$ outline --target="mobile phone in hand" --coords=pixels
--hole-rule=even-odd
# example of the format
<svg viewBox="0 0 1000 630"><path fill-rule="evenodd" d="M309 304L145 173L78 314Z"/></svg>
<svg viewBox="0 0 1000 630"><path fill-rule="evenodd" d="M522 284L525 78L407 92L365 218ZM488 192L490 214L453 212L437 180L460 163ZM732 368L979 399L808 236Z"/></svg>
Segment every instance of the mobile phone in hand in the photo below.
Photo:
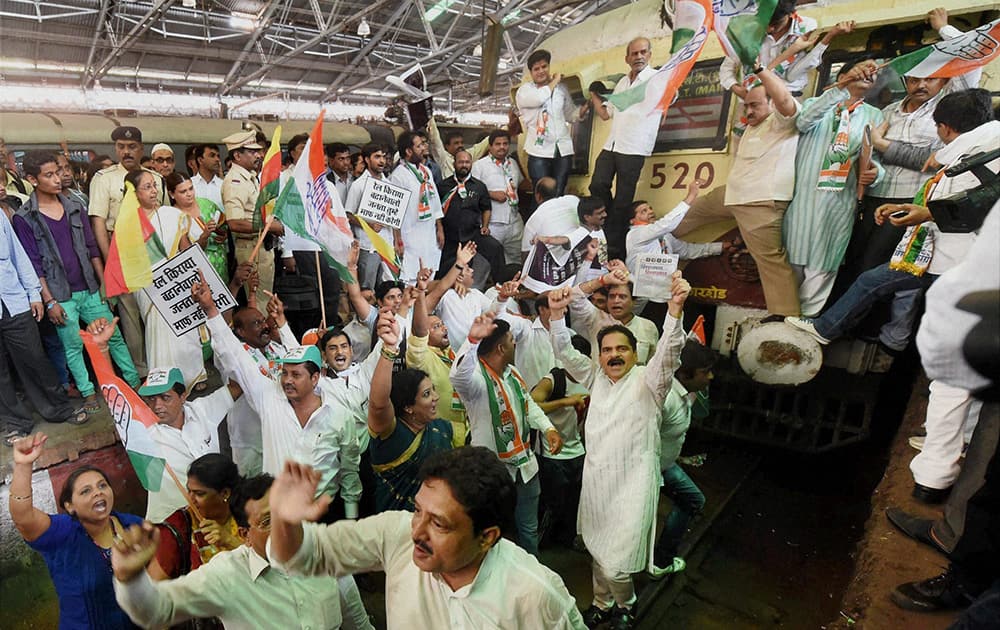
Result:
<svg viewBox="0 0 1000 630"><path fill-rule="evenodd" d="M909 212L906 210L901 210L890 214L889 216L892 218L897 219L903 218L907 216L908 216Z"/></svg>

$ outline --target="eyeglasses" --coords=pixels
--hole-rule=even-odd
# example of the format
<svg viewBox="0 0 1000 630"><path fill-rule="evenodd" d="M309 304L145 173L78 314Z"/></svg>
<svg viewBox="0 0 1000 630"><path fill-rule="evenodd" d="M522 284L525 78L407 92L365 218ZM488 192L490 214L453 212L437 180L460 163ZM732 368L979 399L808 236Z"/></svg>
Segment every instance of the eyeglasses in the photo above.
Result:
<svg viewBox="0 0 1000 630"><path fill-rule="evenodd" d="M156 157L158 158L153 158L153 162L162 164L167 163L173 163L175 158L171 157Z"/></svg>
<svg viewBox="0 0 1000 630"><path fill-rule="evenodd" d="M154 184L146 184L139 187L138 190L147 191L156 191L158 187Z"/></svg>

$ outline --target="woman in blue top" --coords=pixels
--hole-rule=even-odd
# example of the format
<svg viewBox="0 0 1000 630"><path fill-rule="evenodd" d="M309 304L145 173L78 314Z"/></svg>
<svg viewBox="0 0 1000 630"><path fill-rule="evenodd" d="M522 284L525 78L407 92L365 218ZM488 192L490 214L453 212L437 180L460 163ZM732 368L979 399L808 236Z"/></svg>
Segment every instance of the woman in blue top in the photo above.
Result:
<svg viewBox="0 0 1000 630"><path fill-rule="evenodd" d="M59 497L59 503L68 514L49 515L33 506L31 481L33 464L40 456L47 437L41 433L18 440L14 445L14 468L10 488L9 510L15 525L27 543L42 555L50 572L59 600L61 630L105 629L131 629L136 627L119 607L114 594L110 554L113 542L124 529L143 522L138 516L113 512L114 496L107 475L99 469L85 466L74 470L67 479Z"/></svg>
<svg viewBox="0 0 1000 630"><path fill-rule="evenodd" d="M375 506L378 513L388 510L414 510L414 497L419 488L418 470L429 455L452 448L452 424L436 415L439 397L428 375L421 370L406 369L392 375L393 363L399 355L400 331L398 323L391 309L382 309L375 328L384 345L372 378L368 415L368 426L371 437L369 444L372 465L376 478Z"/></svg>

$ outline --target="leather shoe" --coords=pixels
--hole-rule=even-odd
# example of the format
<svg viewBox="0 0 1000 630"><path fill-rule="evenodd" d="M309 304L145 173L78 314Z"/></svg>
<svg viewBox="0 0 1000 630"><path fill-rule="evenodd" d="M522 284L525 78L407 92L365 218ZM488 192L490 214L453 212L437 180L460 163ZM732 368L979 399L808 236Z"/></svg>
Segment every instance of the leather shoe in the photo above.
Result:
<svg viewBox="0 0 1000 630"><path fill-rule="evenodd" d="M592 604L589 608L582 612L583 622L588 629L592 629L597 627L610 619L612 612L611 608L606 610Z"/></svg>
<svg viewBox="0 0 1000 630"><path fill-rule="evenodd" d="M950 570L946 572L927 580L902 584L896 587L891 594L892 601L898 606L904 609L920 612L930 612L967 607L975 598L954 577Z"/></svg>
<svg viewBox="0 0 1000 630"><path fill-rule="evenodd" d="M919 542L923 543L944 554L949 554L933 536L932 531L933 520L920 518L908 513L897 507L891 507L886 509L886 517L896 528L909 537Z"/></svg>
<svg viewBox="0 0 1000 630"><path fill-rule="evenodd" d="M609 630L631 630L635 627L636 619L631 608L616 607L612 613L609 625Z"/></svg>
<svg viewBox="0 0 1000 630"><path fill-rule="evenodd" d="M913 498L925 504L934 505L944 502L950 492L951 488L937 489L928 487L918 483L914 483L914 488L912 494Z"/></svg>

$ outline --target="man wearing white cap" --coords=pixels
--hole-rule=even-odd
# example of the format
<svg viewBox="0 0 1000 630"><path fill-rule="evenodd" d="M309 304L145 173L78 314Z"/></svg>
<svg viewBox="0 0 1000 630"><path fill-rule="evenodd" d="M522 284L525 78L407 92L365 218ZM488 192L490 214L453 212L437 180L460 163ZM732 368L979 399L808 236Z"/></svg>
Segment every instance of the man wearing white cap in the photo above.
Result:
<svg viewBox="0 0 1000 630"><path fill-rule="evenodd" d="M175 166L175 161L173 149L168 144L162 143L158 143L153 148L151 152L151 157L153 165L153 169L165 178L174 172Z"/></svg>
<svg viewBox="0 0 1000 630"><path fill-rule="evenodd" d="M258 239L261 226L253 226L255 206L260 186L257 174L262 164L262 146L257 144L255 131L242 131L223 138L233 162L223 181L222 196L226 216L235 241L235 255L238 264L249 259ZM268 298L266 294L273 290L274 268L274 253L269 249L263 246L259 251L256 262L260 282L257 291L257 304L265 304ZM284 228L276 219L269 228L270 232L277 235L284 234Z"/></svg>
<svg viewBox="0 0 1000 630"><path fill-rule="evenodd" d="M186 484L187 469L194 460L209 453L219 453L218 427L242 392L239 386L232 382L209 395L189 402L182 372L177 367L151 369L142 386L137 391L158 420L149 430L167 463L174 471L181 484ZM159 491L148 493L146 520L160 523L175 511L188 504L176 484L164 484ZM102 353L109 362L108 343L114 332L115 324L105 319L97 319L87 327Z"/></svg>

